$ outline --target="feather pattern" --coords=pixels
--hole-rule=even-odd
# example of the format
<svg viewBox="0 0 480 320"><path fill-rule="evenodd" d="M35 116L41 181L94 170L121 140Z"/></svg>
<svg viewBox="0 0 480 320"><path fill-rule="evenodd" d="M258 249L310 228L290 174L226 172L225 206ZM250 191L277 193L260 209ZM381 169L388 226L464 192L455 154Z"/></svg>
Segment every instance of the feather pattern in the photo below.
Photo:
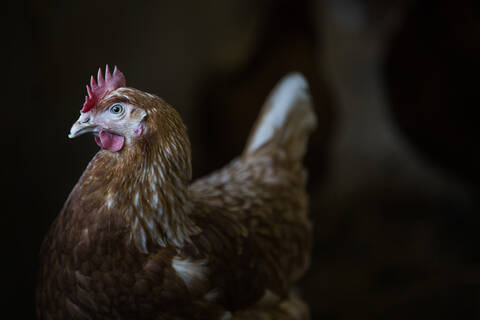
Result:
<svg viewBox="0 0 480 320"><path fill-rule="evenodd" d="M315 117L312 111L305 80L296 74L285 79L268 100L244 153L225 167L191 184L191 167L190 144L185 127L176 111L159 97L131 88L117 88L98 101L94 112L101 112L117 101L139 107L146 112L145 128L141 136L130 139L120 152L99 151L92 160L69 196L60 214L55 221L42 246L37 294L38 315L42 319L250 319L253 313L270 314L272 319L290 318L301 319L308 318L308 309L297 299L290 296L292 287L308 268L311 245L311 224L307 215L308 201L305 191L305 170L301 163L308 135L315 125ZM277 299L265 299L266 294Z"/></svg>

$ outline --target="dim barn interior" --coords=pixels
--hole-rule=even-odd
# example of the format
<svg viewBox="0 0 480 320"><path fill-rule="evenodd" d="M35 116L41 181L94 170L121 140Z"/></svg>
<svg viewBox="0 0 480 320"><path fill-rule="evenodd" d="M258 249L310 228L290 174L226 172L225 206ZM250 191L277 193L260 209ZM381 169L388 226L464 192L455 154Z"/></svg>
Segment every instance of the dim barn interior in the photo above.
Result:
<svg viewBox="0 0 480 320"><path fill-rule="evenodd" d="M480 265L478 225L479 185L478 119L473 116L480 97L478 88L480 11L475 1L343 0L260 1L248 0L170 2L92 1L30 1L7 3L2 23L4 50L4 103L0 120L2 132L3 232L2 286L8 311L17 319L34 319L39 254L42 241L75 184L98 149L91 136L70 140L67 136L83 104L87 79L100 67L117 65L127 77L127 85L158 95L176 109L186 125L191 143L194 180L222 167L243 152L249 133L269 92L282 77L295 70L303 74L309 84L318 126L310 137L304 163L308 171L309 216L313 222L313 243L310 266L297 285L300 297L309 307L311 319L443 319L480 317Z"/></svg>

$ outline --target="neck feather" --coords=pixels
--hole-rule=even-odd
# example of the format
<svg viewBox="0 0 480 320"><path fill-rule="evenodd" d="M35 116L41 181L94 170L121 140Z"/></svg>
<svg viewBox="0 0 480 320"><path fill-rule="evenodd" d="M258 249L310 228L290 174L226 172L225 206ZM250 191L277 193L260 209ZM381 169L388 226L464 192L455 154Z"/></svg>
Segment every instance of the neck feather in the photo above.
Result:
<svg viewBox="0 0 480 320"><path fill-rule="evenodd" d="M118 153L114 153L104 150L99 152L89 165L86 176L96 177L97 172L92 172L99 168L104 168L101 172L103 193L104 213L111 215L123 215L122 219L130 228L129 240L142 252L149 253L149 247L157 245L164 246L170 245L181 247L191 242L190 237L198 232L198 228L189 217L192 207L188 194L188 186L191 176L190 144L182 122L180 130L156 130L154 134L149 135Z"/></svg>

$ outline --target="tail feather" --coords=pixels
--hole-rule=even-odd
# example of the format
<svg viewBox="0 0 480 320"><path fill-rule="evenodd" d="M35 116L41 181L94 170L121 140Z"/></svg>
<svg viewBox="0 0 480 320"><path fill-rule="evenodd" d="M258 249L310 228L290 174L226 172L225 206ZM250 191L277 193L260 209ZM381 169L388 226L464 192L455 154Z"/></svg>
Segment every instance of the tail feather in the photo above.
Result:
<svg viewBox="0 0 480 320"><path fill-rule="evenodd" d="M317 121L313 108L307 81L300 73L291 73L284 77L271 92L262 109L259 117L250 135L245 151L245 153L251 153L261 149L265 144L274 143L277 147L285 149L288 156L300 161L305 154L309 133L315 129Z"/></svg>

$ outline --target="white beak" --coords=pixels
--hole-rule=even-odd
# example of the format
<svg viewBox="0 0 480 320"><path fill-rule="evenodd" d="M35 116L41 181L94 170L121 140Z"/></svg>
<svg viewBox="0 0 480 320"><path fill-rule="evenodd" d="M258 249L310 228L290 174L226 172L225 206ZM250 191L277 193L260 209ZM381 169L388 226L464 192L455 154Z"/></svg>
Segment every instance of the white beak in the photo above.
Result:
<svg viewBox="0 0 480 320"><path fill-rule="evenodd" d="M90 111L86 113L81 113L81 114L77 121L73 125L68 136L68 137L72 139L81 135L85 133L92 132L97 132L97 125L93 123L92 122Z"/></svg>

